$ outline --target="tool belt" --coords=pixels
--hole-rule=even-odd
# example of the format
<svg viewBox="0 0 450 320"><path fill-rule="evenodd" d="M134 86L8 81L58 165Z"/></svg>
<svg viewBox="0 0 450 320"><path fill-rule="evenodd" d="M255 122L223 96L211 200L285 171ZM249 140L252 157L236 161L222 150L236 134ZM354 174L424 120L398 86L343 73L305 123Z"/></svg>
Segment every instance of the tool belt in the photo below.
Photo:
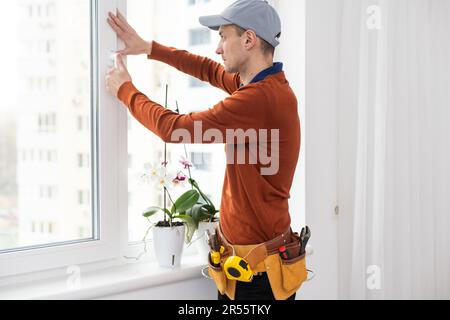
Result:
<svg viewBox="0 0 450 320"><path fill-rule="evenodd" d="M307 278L306 260L305 254L299 255L301 243L298 233L294 233L290 228L275 238L264 243L253 245L231 245L224 236L219 225L216 229L216 234L221 246L225 249L220 257L220 264L216 264L212 263L210 254L209 261L209 274L214 281L219 291L223 295L227 295L231 300L235 300L236 280L230 280L227 276L224 270L224 265L228 258L235 256L240 257L245 259L254 274L266 272L271 286L272 291L276 300L285 300L298 291L302 284ZM283 259L280 255L279 249L284 246L286 256Z"/></svg>

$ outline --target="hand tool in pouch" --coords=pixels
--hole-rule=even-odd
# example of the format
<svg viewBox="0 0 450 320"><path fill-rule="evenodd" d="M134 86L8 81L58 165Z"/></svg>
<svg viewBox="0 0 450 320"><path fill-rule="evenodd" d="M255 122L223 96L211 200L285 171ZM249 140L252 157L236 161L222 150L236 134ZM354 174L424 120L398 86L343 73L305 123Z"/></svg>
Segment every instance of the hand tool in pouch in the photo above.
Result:
<svg viewBox="0 0 450 320"><path fill-rule="evenodd" d="M286 246L283 246L279 248L279 253L280 257L284 260L288 260L290 259L289 252L287 250Z"/></svg>
<svg viewBox="0 0 450 320"><path fill-rule="evenodd" d="M301 255L305 254L306 250L306 246L311 236L311 232L309 227L307 225L306 227L302 229L300 236L300 242L301 242L299 255L301 256Z"/></svg>
<svg viewBox="0 0 450 320"><path fill-rule="evenodd" d="M233 255L225 259L225 261L223 265L223 269L227 278L233 280L244 282L251 282L253 279L253 272L248 262L243 258L235 255L233 247ZM220 244L217 232L215 232L212 236L209 231L206 231L209 245L211 249L210 259L214 267L220 267L221 257L225 251L225 247ZM227 243L228 247L230 245Z"/></svg>
<svg viewBox="0 0 450 320"><path fill-rule="evenodd" d="M211 235L209 230L207 230L206 233L209 245L211 250L210 255L210 259L214 267L220 267L221 254L223 254L225 248L219 244L216 233L212 235Z"/></svg>

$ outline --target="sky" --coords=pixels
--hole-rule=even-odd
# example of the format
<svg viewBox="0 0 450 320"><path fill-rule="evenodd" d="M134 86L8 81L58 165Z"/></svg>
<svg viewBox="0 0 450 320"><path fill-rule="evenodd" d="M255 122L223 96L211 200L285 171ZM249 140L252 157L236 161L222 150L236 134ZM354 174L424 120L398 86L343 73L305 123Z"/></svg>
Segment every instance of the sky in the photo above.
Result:
<svg viewBox="0 0 450 320"><path fill-rule="evenodd" d="M0 50L0 61L2 65L0 69L2 71L0 75L0 90L1 94L0 103L0 110L8 109L9 110L13 109L17 96L17 59L15 58L17 55L17 30L18 32L17 23L17 2L13 0L11 1L5 1L2 3L3 13L0 19L0 28L2 35L2 40Z"/></svg>

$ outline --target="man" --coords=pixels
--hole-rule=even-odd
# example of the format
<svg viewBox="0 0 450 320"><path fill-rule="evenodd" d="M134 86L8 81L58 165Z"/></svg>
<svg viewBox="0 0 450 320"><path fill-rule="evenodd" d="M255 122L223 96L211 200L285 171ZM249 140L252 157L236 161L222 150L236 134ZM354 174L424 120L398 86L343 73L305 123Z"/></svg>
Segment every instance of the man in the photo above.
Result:
<svg viewBox="0 0 450 320"><path fill-rule="evenodd" d="M118 52L118 67L108 73L106 81L107 89L127 106L132 115L146 127L167 142L180 142L173 138L175 132L181 130L195 135L195 125L200 122L203 130L215 130L224 137L230 134L230 130L247 130L271 131L271 137L266 141L269 148L275 147L271 155L279 162L275 172L262 173L267 164L262 161L239 163L228 161L223 188L221 207L220 228L224 237L230 244L245 246L262 244L283 234L291 223L288 206L288 201L300 150L300 124L296 98L285 77L282 63L273 63L274 52L281 35L281 24L278 14L265 0L239 0L231 5L220 15L201 17L200 24L218 31L221 39L216 53L223 57L224 66L204 57L197 56L182 50L166 47L154 41L145 42L132 28L121 14L109 14L108 23L126 45L125 49ZM206 111L184 115L177 114L154 102L136 89L122 59L122 55L132 55L146 54L148 58L163 62L227 92L231 95ZM274 299L273 284L265 272L258 272L250 283L238 282L234 291L226 295L218 294L220 299ZM252 156L248 142L245 146L246 157ZM202 137L200 143L213 142ZM226 150L234 144L227 141ZM288 298L295 299L295 293Z"/></svg>

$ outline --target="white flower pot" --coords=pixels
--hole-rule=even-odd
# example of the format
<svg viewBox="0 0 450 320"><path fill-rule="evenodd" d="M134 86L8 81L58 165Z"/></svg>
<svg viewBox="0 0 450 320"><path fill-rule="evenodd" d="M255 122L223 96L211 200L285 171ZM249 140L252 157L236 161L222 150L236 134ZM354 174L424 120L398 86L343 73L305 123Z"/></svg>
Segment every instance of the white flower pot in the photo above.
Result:
<svg viewBox="0 0 450 320"><path fill-rule="evenodd" d="M203 263L208 264L208 259L210 251L210 249L208 243L207 244L206 230L208 230L213 234L218 224L218 222L200 222L199 225L198 229L196 231L196 237L195 235L197 249L201 260Z"/></svg>
<svg viewBox="0 0 450 320"><path fill-rule="evenodd" d="M153 238L154 248L157 259L160 266L166 268L175 268L180 266L184 246L185 234L185 226L167 227L153 227Z"/></svg>

